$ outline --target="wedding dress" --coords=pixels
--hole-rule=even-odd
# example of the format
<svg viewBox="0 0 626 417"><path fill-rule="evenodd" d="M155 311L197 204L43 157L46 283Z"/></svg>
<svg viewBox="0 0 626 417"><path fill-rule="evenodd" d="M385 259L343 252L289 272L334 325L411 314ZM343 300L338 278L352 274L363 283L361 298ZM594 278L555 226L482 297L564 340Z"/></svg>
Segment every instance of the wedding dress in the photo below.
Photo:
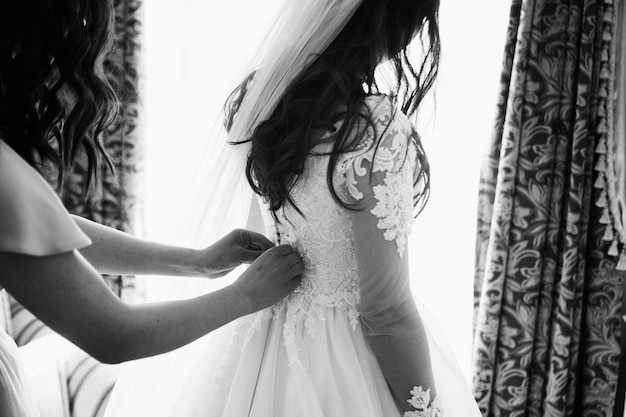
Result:
<svg viewBox="0 0 626 417"><path fill-rule="evenodd" d="M389 343L403 343L410 340L414 329L401 327L415 307L409 284L407 238L414 216L414 195L421 193L420 167L411 124L386 96L369 96L366 101L375 124L356 149L340 157L333 172L333 184L341 200L357 205L357 211L344 208L333 199L327 181L330 143L319 144L308 159L302 176L290 193L300 212L288 204L272 216L264 202L260 202L268 237L276 243L292 245L302 256L306 267L301 286L277 305L241 319L231 325L223 348L186 368L185 381L177 380L151 397L157 404L148 408L141 404L145 398L122 394L123 386L115 393L107 416L128 415L255 417L394 417L402 414L366 337L386 337ZM432 361L439 405L444 414L437 414L437 407L426 402L423 412L416 411L410 416L481 416L450 351L431 337L426 352L415 351L411 358L392 358L412 367L415 359ZM413 403L418 404L428 387L419 387L413 393ZM181 372L176 366L168 368L160 364L160 372ZM398 401L408 401L412 395L407 390L406 397Z"/></svg>

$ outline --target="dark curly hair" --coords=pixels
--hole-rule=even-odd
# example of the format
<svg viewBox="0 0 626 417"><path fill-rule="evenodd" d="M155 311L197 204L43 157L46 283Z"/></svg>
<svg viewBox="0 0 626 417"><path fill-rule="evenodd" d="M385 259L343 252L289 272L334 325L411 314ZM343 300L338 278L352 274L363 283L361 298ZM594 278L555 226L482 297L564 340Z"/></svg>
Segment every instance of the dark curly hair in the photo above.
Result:
<svg viewBox="0 0 626 417"><path fill-rule="evenodd" d="M111 168L111 164L100 143L99 136L113 121L117 113L117 97L104 76L103 59L112 46L112 21L114 17L113 5L110 0L3 0L0 4L0 136L27 162L39 170L49 162L58 169L58 185L63 188L65 174L73 165L79 155L83 154L87 162L87 181L89 185L97 176L103 161Z"/></svg>
<svg viewBox="0 0 626 417"><path fill-rule="evenodd" d="M433 84L438 71L440 48L438 21L439 0L364 0L351 19L327 49L311 63L289 87L268 120L259 124L250 138L243 138L242 142L252 141L251 151L247 163L246 174L251 187L268 201L271 210L276 211L287 202L296 208L289 191L302 175L306 159L320 142L318 131L324 130L333 132L327 140L333 143L327 174L327 182L335 200L345 208L352 208L337 196L332 183L332 174L339 156L355 147L369 128L375 128L370 112L364 104L366 96L379 93L374 76L375 70L382 61L390 59L394 71L395 81L393 96L400 106L400 110L409 117L415 114L419 104ZM225 104L226 128L230 126L255 74L251 74L231 95ZM415 200L421 211L429 192L429 166L417 134L410 139L416 142L422 171L415 181L423 181L425 186ZM408 48L414 38L420 40L423 51L421 63L415 64ZM342 127L334 133L333 125L343 119Z"/></svg>

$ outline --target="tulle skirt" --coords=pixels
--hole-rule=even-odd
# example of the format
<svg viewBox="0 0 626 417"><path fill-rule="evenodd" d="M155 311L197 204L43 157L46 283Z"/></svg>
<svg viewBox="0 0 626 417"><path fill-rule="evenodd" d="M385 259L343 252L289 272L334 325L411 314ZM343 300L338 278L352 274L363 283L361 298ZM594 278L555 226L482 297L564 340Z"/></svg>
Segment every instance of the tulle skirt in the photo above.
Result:
<svg viewBox="0 0 626 417"><path fill-rule="evenodd" d="M30 392L18 349L13 339L10 337L0 328L0 416L13 417L39 417L39 412Z"/></svg>
<svg viewBox="0 0 626 417"><path fill-rule="evenodd" d="M112 395L105 417L117 417L134 415L204 417L343 417L348 416L371 417L396 417L402 415L391 394L381 370L359 326L351 322L346 312L336 307L325 308L323 314L293 323L284 311L271 315L266 311L241 319L223 331L219 343L213 335L170 354L147 360L138 361L124 370L136 378L121 378ZM442 400L444 416L481 417L480 413L454 357L441 337L429 331L429 341L438 394ZM422 306L419 311L428 330L432 330L428 314Z"/></svg>

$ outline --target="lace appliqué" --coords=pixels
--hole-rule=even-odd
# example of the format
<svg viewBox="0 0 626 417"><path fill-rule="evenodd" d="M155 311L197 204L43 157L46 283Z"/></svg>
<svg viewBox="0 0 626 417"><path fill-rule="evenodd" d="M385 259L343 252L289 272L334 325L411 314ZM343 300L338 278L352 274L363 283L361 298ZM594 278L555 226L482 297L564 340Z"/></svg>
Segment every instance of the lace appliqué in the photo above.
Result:
<svg viewBox="0 0 626 417"><path fill-rule="evenodd" d="M377 201L376 205L370 212L378 217L377 227L384 231L384 238L388 241L396 241L398 254L402 258L406 245L408 233L413 220L411 207L411 202L407 199L405 187L402 186L407 182L401 175L387 175L384 180L384 183L373 187L374 195Z"/></svg>
<svg viewBox="0 0 626 417"><path fill-rule="evenodd" d="M305 282L297 289L287 298L272 308L274 317L282 313L286 314L283 330L283 337L289 363L289 366L302 366L298 354L300 350L298 342L299 336L299 328L303 326L307 334L312 338L316 337L317 322L326 320L326 313L328 308L335 308L347 315L352 329L356 330L360 323L359 319L360 315L356 307L358 301L356 285L347 284L346 288L339 289L336 297L329 297L325 300L321 297L312 296L314 289Z"/></svg>
<svg viewBox="0 0 626 417"><path fill-rule="evenodd" d="M410 391L412 398L406 401L416 410L407 411L403 415L403 417L443 417L443 410L441 404L440 397L434 397L431 402L430 393L430 388L424 391L421 386L416 386Z"/></svg>
<svg viewBox="0 0 626 417"><path fill-rule="evenodd" d="M364 193L358 188L364 186L358 183L371 173L384 175L372 175L372 182L379 183L371 187L376 203L375 207L369 211L378 218L377 228L383 230L385 241L395 241L399 256L403 257L408 235L414 220L412 212L413 176L416 164L417 151L415 145L408 139L412 134L411 126L395 123L388 127L386 135L381 139L381 143L377 150L372 145L373 138L364 141L365 145L358 148L365 147L368 151L347 159L343 162L342 169L345 179L346 188L351 197L358 201L364 199ZM379 119L376 123L377 129L384 129Z"/></svg>
<svg viewBox="0 0 626 417"><path fill-rule="evenodd" d="M307 161L303 178L292 190L292 195L304 217L289 205L276 212L278 222L273 218L266 203L260 200L261 210L266 226L266 236L275 243L291 245L302 257L305 269L300 286L291 294L270 309L272 317L284 316L283 336L289 360L290 366L300 363L298 342L302 328L310 338L314 338L320 321L325 321L329 309L335 309L346 315L353 330L357 329L360 324L359 304L360 300L356 256L352 242L352 230L344 209L333 200L326 183L326 171L328 164L328 156L315 156Z"/></svg>

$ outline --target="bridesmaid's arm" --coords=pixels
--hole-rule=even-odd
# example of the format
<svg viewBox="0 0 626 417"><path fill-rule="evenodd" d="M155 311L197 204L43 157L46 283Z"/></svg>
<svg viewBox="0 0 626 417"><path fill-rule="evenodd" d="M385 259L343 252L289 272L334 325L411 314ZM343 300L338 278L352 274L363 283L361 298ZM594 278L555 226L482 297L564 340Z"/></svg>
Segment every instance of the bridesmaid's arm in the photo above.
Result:
<svg viewBox="0 0 626 417"><path fill-rule="evenodd" d="M250 263L266 250L273 246L263 235L243 230L234 230L213 245L200 249L173 246L138 238L131 235L74 215L73 219L83 232L89 236L94 244L79 251L100 273L112 274L192 276L217 277L224 275L243 263Z"/></svg>
<svg viewBox="0 0 626 417"><path fill-rule="evenodd" d="M303 267L299 256L289 246L278 246L265 252L232 284L220 290L188 300L134 305L123 302L110 291L97 272L77 250L41 257L10 253L0 251L0 284L20 303L46 324L102 362L113 363L155 355L178 348L235 319L267 307L280 300L293 290L299 283Z"/></svg>

